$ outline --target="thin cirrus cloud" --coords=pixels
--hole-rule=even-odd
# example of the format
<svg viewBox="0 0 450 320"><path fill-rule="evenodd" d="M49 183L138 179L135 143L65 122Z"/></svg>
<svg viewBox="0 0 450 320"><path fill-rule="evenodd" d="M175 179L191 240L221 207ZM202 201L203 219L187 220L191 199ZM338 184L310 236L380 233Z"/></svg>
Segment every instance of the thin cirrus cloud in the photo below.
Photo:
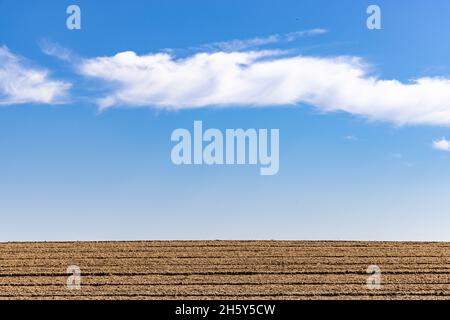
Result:
<svg viewBox="0 0 450 320"><path fill-rule="evenodd" d="M130 51L119 53L113 56L84 59L78 67L80 74L112 84L114 88L97 101L101 109L116 106L147 107L181 109L209 107L244 106L250 107L269 106L273 107L304 104L313 106L324 112L345 112L375 120L387 121L401 125L408 124L450 125L450 79L434 77L423 77L405 83L395 79L381 79L369 74L370 67L360 58L351 56L329 57L307 56L289 56L280 51L268 50L254 50L252 51L221 51L197 53L187 57L178 59L168 53L140 55Z"/></svg>
<svg viewBox="0 0 450 320"><path fill-rule="evenodd" d="M300 38L320 35L329 32L325 29L317 28L308 30L298 31L282 34L275 34L265 37L256 37L249 39L236 39L228 41L216 42L204 45L200 47L200 49L207 50L237 51L274 44L281 43L285 43L292 42Z"/></svg>
<svg viewBox="0 0 450 320"><path fill-rule="evenodd" d="M44 54L55 57L63 61L68 62L75 62L78 58L72 51L68 49L63 47L57 43L46 38L43 38L38 42L41 49Z"/></svg>
<svg viewBox="0 0 450 320"><path fill-rule="evenodd" d="M63 81L52 80L49 76L48 70L38 68L29 66L27 61L11 52L7 47L3 46L0 49L0 105L11 105L28 103L49 104L55 104L63 102L67 97L71 84Z"/></svg>

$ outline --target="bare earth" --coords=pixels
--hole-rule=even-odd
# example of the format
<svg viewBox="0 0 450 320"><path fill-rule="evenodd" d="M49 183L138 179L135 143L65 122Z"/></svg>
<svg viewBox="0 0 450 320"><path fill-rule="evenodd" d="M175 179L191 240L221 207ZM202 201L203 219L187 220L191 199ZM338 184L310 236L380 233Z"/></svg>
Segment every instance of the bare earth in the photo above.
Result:
<svg viewBox="0 0 450 320"><path fill-rule="evenodd" d="M0 299L209 299L441 299L450 299L450 243L338 242L271 241L144 241L136 242L25 243L0 243ZM368 265L378 265L382 270L381 288L377 290L367 289L366 281L368 276L366 272ZM81 268L81 289L72 291L67 288L67 269L71 264Z"/></svg>

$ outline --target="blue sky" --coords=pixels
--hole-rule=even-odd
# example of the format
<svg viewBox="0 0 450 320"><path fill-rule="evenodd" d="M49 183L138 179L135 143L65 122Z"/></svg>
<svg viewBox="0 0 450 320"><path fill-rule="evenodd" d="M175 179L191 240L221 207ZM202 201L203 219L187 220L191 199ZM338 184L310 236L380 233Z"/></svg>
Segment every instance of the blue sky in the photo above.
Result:
<svg viewBox="0 0 450 320"><path fill-rule="evenodd" d="M444 142L433 149L433 142L449 138L450 20L450 4L447 0L425 1L192 1L42 1L0 0L0 161L0 241L54 240L167 239L283 239L450 240L450 158ZM174 166L170 159L172 131L177 128L192 128L194 120L201 120L208 128L280 128L280 172L274 176L260 176L257 168L250 166ZM242 95L197 86L196 81L185 81L194 73L220 80L224 77L212 61L208 69L197 66L214 59L222 66L226 59L236 59L234 54L248 62L248 73L240 69L235 82L247 76L254 80L241 83ZM378 4L382 11L382 30L368 30L366 9L369 4ZM68 30L66 8L72 4L80 5L82 15L82 30ZM175 71L153 77L133 67L141 63L164 69L167 63ZM259 61L248 57L252 53L262 54L268 67L263 70ZM149 94L165 78L170 79L165 87ZM310 90L305 97L298 92L297 84ZM168 59L163 62L146 62L145 57ZM187 73L180 61L193 62ZM43 77L30 81L33 70ZM274 84L261 91L260 82ZM312 64L322 71L312 72L307 68ZM416 79L432 79L427 82L414 85ZM207 97L200 94L210 89L214 93ZM249 45L243 48L233 48L237 43ZM28 76L18 79L18 72ZM253 67L261 73L250 73Z"/></svg>

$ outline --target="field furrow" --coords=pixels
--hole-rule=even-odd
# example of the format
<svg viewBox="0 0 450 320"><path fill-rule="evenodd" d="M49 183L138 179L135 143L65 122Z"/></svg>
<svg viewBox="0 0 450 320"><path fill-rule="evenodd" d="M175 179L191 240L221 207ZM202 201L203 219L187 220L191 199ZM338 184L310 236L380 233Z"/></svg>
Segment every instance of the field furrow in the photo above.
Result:
<svg viewBox="0 0 450 320"><path fill-rule="evenodd" d="M0 243L0 299L199 299L450 299L450 243L430 243L303 241L138 241L132 242ZM67 288L68 266L78 266L81 272L81 284L79 289ZM367 268L375 264L380 270L380 288L367 287Z"/></svg>

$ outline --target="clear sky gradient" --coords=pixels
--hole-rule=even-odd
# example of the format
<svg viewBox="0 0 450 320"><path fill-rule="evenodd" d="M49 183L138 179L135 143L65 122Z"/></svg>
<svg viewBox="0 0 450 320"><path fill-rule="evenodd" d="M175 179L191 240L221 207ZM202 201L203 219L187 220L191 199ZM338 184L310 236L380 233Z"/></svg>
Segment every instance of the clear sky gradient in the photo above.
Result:
<svg viewBox="0 0 450 320"><path fill-rule="evenodd" d="M432 148L433 141L450 136L449 124L419 123L402 125L388 119L375 119L350 112L329 112L308 103L258 107L248 105L195 108L163 108L153 105L138 107L121 103L101 111L97 102L111 88L109 83L87 77L77 70L77 61L112 56L125 51L133 51L138 55L168 52L181 59L211 49L213 43L279 36L278 41L242 50L284 50L290 54L327 59L338 56L358 57L369 64L372 74L381 79L395 79L404 83L419 78L450 79L450 2L446 0L358 1L353 0L213 1L112 1L96 0L50 1L0 0L0 45L25 62L26 67L48 70L50 79L72 84L64 99L55 103L7 103L0 106L0 241L150 239L246 239L431 240L450 241L450 153ZM258 166L174 166L170 159L172 131L177 128L191 129L195 120L201 120L207 128L280 128L280 170L277 176L260 176ZM79 4L82 14L82 30L66 29L66 7L71 4ZM368 30L366 9L369 4L378 4L382 11L382 30ZM328 32L287 41L279 39L289 33L322 28ZM43 43L49 43L70 52L69 60L43 53ZM6 97L0 90L0 101Z"/></svg>

